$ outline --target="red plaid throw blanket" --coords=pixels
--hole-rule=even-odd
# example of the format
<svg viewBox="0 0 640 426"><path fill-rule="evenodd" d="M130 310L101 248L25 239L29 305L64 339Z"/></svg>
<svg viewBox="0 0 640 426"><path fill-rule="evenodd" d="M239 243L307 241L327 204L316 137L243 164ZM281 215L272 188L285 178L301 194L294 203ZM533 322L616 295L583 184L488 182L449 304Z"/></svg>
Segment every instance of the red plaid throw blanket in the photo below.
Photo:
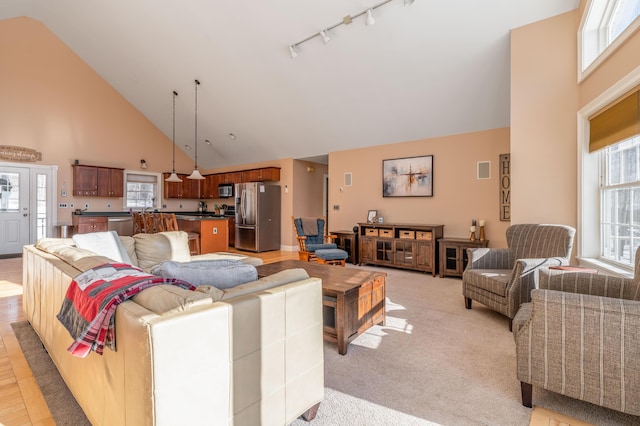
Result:
<svg viewBox="0 0 640 426"><path fill-rule="evenodd" d="M184 281L178 279L161 277L148 274L138 268L127 264L117 263L109 263L88 270L78 275L70 284L60 311L57 316L75 341L67 350L75 356L85 358L92 349L101 356L105 345L115 351L115 312L117 305L148 287L163 284L177 285L185 289L194 290L194 286Z"/></svg>

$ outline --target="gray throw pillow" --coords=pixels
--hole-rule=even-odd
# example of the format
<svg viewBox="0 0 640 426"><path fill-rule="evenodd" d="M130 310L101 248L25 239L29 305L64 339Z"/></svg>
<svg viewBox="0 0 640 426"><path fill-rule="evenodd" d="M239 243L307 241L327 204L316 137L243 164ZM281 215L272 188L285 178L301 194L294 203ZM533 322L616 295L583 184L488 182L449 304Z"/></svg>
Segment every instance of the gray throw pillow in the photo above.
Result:
<svg viewBox="0 0 640 426"><path fill-rule="evenodd" d="M247 265L238 260L221 260L210 260L187 262L164 261L152 268L151 273L158 276L176 278L189 282L195 286L206 285L210 285L220 289L226 289L234 287L241 284L257 280L257 271L255 267L251 265Z"/></svg>

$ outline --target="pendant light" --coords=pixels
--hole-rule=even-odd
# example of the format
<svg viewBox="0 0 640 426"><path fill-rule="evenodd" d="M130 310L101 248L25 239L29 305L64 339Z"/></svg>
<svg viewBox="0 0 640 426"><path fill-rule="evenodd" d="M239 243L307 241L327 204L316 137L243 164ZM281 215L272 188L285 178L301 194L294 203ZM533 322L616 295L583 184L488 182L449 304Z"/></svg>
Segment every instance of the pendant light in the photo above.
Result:
<svg viewBox="0 0 640 426"><path fill-rule="evenodd" d="M164 181L171 182L183 182L177 175L175 169L175 99L178 94L176 91L173 91L173 131L172 135L173 149L173 166L171 175Z"/></svg>
<svg viewBox="0 0 640 426"><path fill-rule="evenodd" d="M198 169L197 162L197 150L198 146L197 137L197 88L200 83L196 78L195 83L195 160L194 169L191 175L187 176L187 179L201 180L205 179L201 174Z"/></svg>

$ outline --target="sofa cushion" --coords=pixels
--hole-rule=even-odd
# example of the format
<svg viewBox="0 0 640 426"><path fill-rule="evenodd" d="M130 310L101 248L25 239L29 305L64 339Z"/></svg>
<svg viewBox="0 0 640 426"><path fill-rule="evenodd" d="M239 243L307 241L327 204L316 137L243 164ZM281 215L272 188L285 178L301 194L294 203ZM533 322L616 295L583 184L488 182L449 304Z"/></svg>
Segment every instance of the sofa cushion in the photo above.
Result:
<svg viewBox="0 0 640 426"><path fill-rule="evenodd" d="M183 263L171 261L165 261L150 270L152 274L166 277L177 278L188 282L196 286L205 285L211 285L219 289L225 289L237 286L237 285L257 280L257 271L254 266L244 264L239 260L228 260L220 259L218 260L210 260L196 261Z"/></svg>
<svg viewBox="0 0 640 426"><path fill-rule="evenodd" d="M194 306L198 306L212 303L212 296L200 292L196 292L184 289L177 286L164 284L147 288L133 296L132 300L155 314L162 315L168 313L185 311Z"/></svg>
<svg viewBox="0 0 640 426"><path fill-rule="evenodd" d="M120 241L124 247L128 255L131 260L131 264L138 267L138 260L136 255L135 246L135 239L130 236L119 236Z"/></svg>
<svg viewBox="0 0 640 426"><path fill-rule="evenodd" d="M263 260L258 257L242 255L236 253L222 252L216 252L214 253L208 253L197 255L191 255L191 261L204 260L228 259L231 260L240 260L242 263L257 266L263 265Z"/></svg>
<svg viewBox="0 0 640 426"><path fill-rule="evenodd" d="M126 250L115 231L108 231L106 232L97 232L82 234L75 234L72 238L78 248L89 250L99 255L107 257L117 262L131 264L131 260L128 255Z"/></svg>
<svg viewBox="0 0 640 426"><path fill-rule="evenodd" d="M92 251L76 247L71 239L41 238L34 246L38 249L57 257L79 271L83 272L94 267L114 261L107 257L99 255Z"/></svg>
<svg viewBox="0 0 640 426"><path fill-rule="evenodd" d="M183 231L168 231L151 234L147 234L143 233L134 235L136 256L138 260L138 266L147 272L149 272L153 266L160 264L162 261L169 260L180 262L189 262L191 259L187 233Z"/></svg>
<svg viewBox="0 0 640 426"><path fill-rule="evenodd" d="M235 287L225 290L224 294L220 300L225 301L236 297L243 296L248 294L263 291L275 287L303 280L309 278L308 273L302 268L292 268L261 278L255 281L239 285ZM198 287L196 291L206 291L208 286L202 286L206 288ZM216 295L210 293L213 299Z"/></svg>
<svg viewBox="0 0 640 426"><path fill-rule="evenodd" d="M479 288L502 297L506 297L507 290L506 290L513 270L503 269L467 269L464 273L465 286Z"/></svg>

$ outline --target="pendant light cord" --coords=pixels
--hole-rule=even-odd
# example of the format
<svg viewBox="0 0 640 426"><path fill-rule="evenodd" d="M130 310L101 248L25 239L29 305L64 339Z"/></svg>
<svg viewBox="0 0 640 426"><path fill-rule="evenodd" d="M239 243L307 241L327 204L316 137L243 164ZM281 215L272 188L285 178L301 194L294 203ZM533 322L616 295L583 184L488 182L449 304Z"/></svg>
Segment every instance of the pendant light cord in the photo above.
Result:
<svg viewBox="0 0 640 426"><path fill-rule="evenodd" d="M195 170L199 169L197 165L198 149L197 135L198 127L197 122L198 118L197 109L197 88L200 83L196 78L195 83Z"/></svg>
<svg viewBox="0 0 640 426"><path fill-rule="evenodd" d="M176 97L179 94L175 91L173 91L173 128L172 132L173 152L173 164L172 171L175 175L175 107Z"/></svg>

